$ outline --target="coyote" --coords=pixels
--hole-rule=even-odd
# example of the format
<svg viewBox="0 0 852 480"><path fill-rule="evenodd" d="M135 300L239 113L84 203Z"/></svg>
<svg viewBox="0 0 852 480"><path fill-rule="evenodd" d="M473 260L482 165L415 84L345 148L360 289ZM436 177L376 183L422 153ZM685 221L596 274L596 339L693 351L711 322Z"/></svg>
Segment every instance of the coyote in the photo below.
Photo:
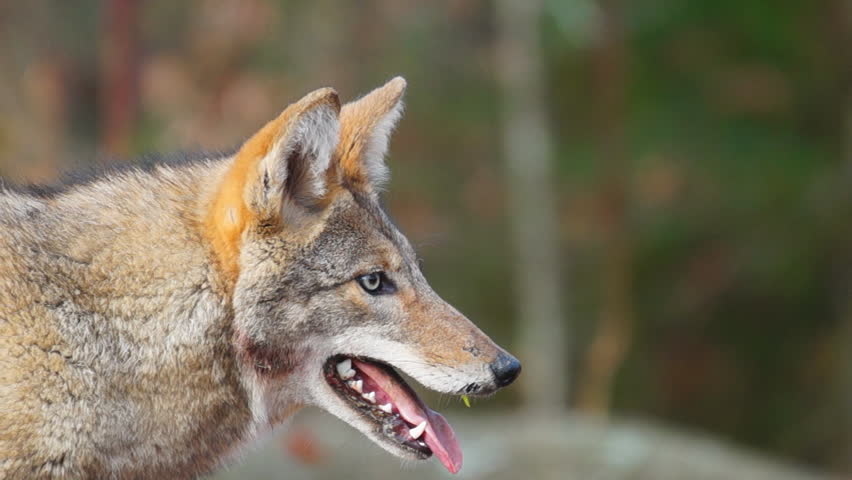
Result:
<svg viewBox="0 0 852 480"><path fill-rule="evenodd" d="M389 176L384 161L390 134L401 114L405 81L398 77L354 102L342 106L334 89L318 89L287 108L231 154L150 163L54 188L1 187L0 194L0 479L129 479L194 478L227 463L246 445L305 406L315 405L344 420L388 451L404 459L426 459L434 455L453 474L462 467L462 453L448 421L423 403L395 370L401 370L432 390L451 395L487 395L514 381L521 364L429 288L413 248L384 212L378 197Z"/></svg>

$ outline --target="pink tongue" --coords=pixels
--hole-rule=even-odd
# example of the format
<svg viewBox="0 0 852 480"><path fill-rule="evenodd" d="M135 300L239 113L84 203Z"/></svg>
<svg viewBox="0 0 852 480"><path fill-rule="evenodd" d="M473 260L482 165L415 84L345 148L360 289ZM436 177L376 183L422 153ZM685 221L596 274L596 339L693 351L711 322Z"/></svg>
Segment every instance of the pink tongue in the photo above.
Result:
<svg viewBox="0 0 852 480"><path fill-rule="evenodd" d="M426 408L426 413L428 417L428 422L424 436L424 441L447 469L451 473L457 473L462 468L462 452L457 440L454 432L449 424L443 416L436 412Z"/></svg>
<svg viewBox="0 0 852 480"><path fill-rule="evenodd" d="M353 364L388 395L402 417L410 424L418 425L425 420L427 424L425 432L422 438L442 464L452 473L457 473L462 467L462 452L452 428L442 415L430 409L408 388L390 376L380 367L353 359Z"/></svg>

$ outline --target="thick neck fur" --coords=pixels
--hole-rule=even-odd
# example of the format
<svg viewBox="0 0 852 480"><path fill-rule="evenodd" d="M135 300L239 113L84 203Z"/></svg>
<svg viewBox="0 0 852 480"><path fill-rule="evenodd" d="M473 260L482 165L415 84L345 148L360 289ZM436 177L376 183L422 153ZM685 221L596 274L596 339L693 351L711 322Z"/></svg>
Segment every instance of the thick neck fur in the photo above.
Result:
<svg viewBox="0 0 852 480"><path fill-rule="evenodd" d="M231 159L221 159L174 167L157 167L148 172L130 171L47 197L0 191L0 374L4 384L24 385L11 391L0 391L0 409L12 413L0 416L0 478L41 477L154 478L189 478L216 467L238 445L254 437L266 425L290 413L286 399L276 399L269 412L268 393L235 352L231 300L203 238L204 208ZM43 388L41 368L55 372L59 387Z"/></svg>

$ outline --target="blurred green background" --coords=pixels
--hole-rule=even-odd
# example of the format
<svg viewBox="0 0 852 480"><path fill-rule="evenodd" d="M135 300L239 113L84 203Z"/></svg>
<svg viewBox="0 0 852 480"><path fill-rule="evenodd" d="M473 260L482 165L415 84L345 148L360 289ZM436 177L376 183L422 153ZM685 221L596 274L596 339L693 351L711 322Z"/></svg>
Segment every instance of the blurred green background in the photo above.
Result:
<svg viewBox="0 0 852 480"><path fill-rule="evenodd" d="M335 86L343 99L353 99L398 74L408 79L407 111L392 141L389 163L394 174L386 204L425 259L425 272L438 292L526 362L523 381L467 412L457 401L441 403L453 418L567 413L613 425L625 418L685 431L816 472L852 475L852 85L852 3L848 0L579 0L303 1L227 0L156 1L0 1L0 175L15 182L51 182L61 170L96 162L121 162L149 151L232 148L302 94L320 86ZM307 422L296 430L319 452L327 440ZM284 436L282 457L315 458Z"/></svg>

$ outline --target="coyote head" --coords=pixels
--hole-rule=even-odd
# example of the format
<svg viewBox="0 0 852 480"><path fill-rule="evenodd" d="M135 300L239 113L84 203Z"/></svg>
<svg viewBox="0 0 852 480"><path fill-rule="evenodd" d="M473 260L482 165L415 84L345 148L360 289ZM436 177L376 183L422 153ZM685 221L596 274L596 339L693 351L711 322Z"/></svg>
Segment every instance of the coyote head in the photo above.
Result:
<svg viewBox="0 0 852 480"><path fill-rule="evenodd" d="M245 370L256 422L274 424L299 405L317 405L349 423L389 451L403 458L424 459L434 454L452 473L461 468L461 453L453 432L442 416L429 409L395 371L401 370L432 390L451 395L485 395L511 383L519 373L521 364L433 291L422 274L413 247L390 220L379 202L379 192L389 176L384 161L390 134L401 114L405 80L396 78L362 98L342 106L333 89L317 89L289 107L244 144L228 167L210 203L205 230L231 291L234 320L234 345Z"/></svg>

